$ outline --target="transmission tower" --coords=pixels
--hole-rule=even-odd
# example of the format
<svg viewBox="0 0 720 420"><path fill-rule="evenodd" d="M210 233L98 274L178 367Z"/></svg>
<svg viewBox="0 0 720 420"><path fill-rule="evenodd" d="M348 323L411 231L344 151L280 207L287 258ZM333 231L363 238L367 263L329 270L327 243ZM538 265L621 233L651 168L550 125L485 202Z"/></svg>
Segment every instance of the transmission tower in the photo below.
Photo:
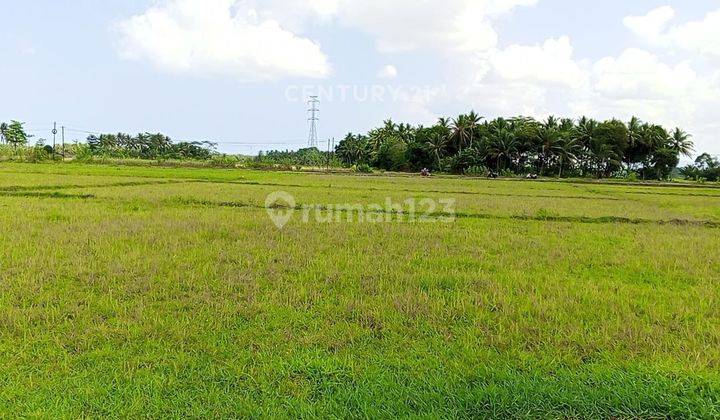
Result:
<svg viewBox="0 0 720 420"><path fill-rule="evenodd" d="M309 140L309 147L318 147L318 139L317 124L319 120L319 106L320 102L318 96L310 96L308 102L309 108L308 110L309 116L308 120L310 125Z"/></svg>

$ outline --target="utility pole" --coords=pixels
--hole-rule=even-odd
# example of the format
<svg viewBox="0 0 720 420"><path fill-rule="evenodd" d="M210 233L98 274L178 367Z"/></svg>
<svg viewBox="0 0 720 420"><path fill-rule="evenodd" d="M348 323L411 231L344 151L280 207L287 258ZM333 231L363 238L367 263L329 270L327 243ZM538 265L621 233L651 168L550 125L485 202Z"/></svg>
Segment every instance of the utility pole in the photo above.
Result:
<svg viewBox="0 0 720 420"><path fill-rule="evenodd" d="M56 121L53 125L53 131L52 129L53 139L53 155L52 153L53 158L55 157L56 143L57 128L57 124Z"/></svg>
<svg viewBox="0 0 720 420"><path fill-rule="evenodd" d="M326 171L329 172L330 172L330 149L331 143L329 138L327 141L327 146L326 165Z"/></svg>
<svg viewBox="0 0 720 420"><path fill-rule="evenodd" d="M317 123L319 120L319 105L320 101L318 96L310 96L308 101L309 109L308 108L309 116L308 120L310 124L309 142L308 145L310 148L318 146L318 138Z"/></svg>
<svg viewBox="0 0 720 420"><path fill-rule="evenodd" d="M62 157L64 163L65 157L65 128L63 125L61 128L62 136L61 134L62 142Z"/></svg>

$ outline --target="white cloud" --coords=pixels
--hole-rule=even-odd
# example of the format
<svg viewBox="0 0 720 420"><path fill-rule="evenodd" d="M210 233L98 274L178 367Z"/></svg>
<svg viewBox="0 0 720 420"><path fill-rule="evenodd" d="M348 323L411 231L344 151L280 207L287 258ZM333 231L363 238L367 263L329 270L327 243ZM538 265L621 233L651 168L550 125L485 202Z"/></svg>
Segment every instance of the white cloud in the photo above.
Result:
<svg viewBox="0 0 720 420"><path fill-rule="evenodd" d="M675 16L675 10L669 6L662 6L651 11L643 16L629 16L624 18L623 22L625 26L641 37L649 39L657 38L667 25Z"/></svg>
<svg viewBox="0 0 720 420"><path fill-rule="evenodd" d="M702 20L687 22L683 24L669 27L669 23L676 16L673 7L665 6L651 11L644 16L634 16L626 17L624 21L625 25L644 40L656 45L675 48L708 56L720 57L720 9L706 14Z"/></svg>
<svg viewBox="0 0 720 420"><path fill-rule="evenodd" d="M458 96L461 102L469 102L471 106L491 117L499 115L507 116L522 115L540 118L563 112L557 104L559 98L563 108L571 92L589 89L590 75L584 63L576 60L573 56L573 49L569 37L564 36L559 38L551 38L538 45L512 45L504 49L494 49L478 55L464 65L464 73L457 76L463 85L458 91Z"/></svg>
<svg viewBox="0 0 720 420"><path fill-rule="evenodd" d="M585 115L599 119L618 118L626 120L634 116L672 128L679 126L694 134L698 150L719 150L714 143L714 128L720 119L720 71L711 76L701 74L689 60L672 63L665 62L657 55L640 49L628 48L618 56L608 56L593 63L573 57L573 47L568 37L547 40L541 45L513 45L503 49L493 49L468 64L455 92L459 100L489 117L523 115L541 119L551 114L575 117Z"/></svg>
<svg viewBox="0 0 720 420"><path fill-rule="evenodd" d="M495 72L503 79L513 81L532 81L577 87L581 86L585 82L586 76L578 64L573 58L573 49L569 37L564 36L557 39L548 39L541 45L528 46L512 45L491 55L489 60Z"/></svg>
<svg viewBox="0 0 720 420"><path fill-rule="evenodd" d="M618 57L607 57L600 60L593 67L594 86L597 91L608 97L630 99L661 99L677 97L688 94L690 88L696 83L698 76L687 61L671 66L661 62L657 56L646 51L632 48L626 50Z"/></svg>
<svg viewBox="0 0 720 420"><path fill-rule="evenodd" d="M377 76L380 78L385 79L393 79L397 77L398 76L398 72L397 68L393 65L386 65L379 71Z"/></svg>
<svg viewBox="0 0 720 420"><path fill-rule="evenodd" d="M342 24L358 28L374 36L378 47L383 52L393 52L408 51L424 48L431 48L446 51L481 51L496 47L498 36L493 26L494 19L518 6L535 4L538 0L390 0L336 0L336 17Z"/></svg>
<svg viewBox="0 0 720 420"><path fill-rule="evenodd" d="M633 116L637 116L644 120L660 124L668 128L681 127L694 135L697 151L718 150L718 145L714 143L716 121L720 120L720 109L718 102L720 95L720 85L716 76L702 75L695 70L689 61L684 61L674 65L662 62L656 55L646 51L629 48L617 57L607 57L600 60L592 67L592 84L589 90L570 92L569 97L570 109L573 115L586 115L598 118L607 118L616 117L626 120Z"/></svg>
<svg viewBox="0 0 720 420"><path fill-rule="evenodd" d="M119 23L116 28L120 35L119 52L123 58L149 61L163 70L179 73L232 76L241 80L267 80L290 76L317 78L326 77L331 71L328 60L319 45L284 28L278 21L263 17L257 9L251 8L244 2L233 0L167 0L161 4Z"/></svg>
<svg viewBox="0 0 720 420"><path fill-rule="evenodd" d="M553 112L550 108L548 97L549 90L540 84L517 81L509 81L487 80L463 87L457 92L457 96L468 108L472 108L487 118L493 118L499 116L528 116L541 119L550 114L557 113L557 109Z"/></svg>
<svg viewBox="0 0 720 420"><path fill-rule="evenodd" d="M691 22L672 28L667 35L680 47L687 50L709 55L720 56L720 10L718 10L707 14L702 21L695 22Z"/></svg>

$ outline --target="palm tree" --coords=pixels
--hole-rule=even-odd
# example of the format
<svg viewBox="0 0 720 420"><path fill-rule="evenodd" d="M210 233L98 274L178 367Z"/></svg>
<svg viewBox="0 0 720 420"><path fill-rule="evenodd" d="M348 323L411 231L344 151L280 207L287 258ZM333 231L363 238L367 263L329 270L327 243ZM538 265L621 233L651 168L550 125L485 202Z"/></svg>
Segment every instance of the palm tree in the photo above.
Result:
<svg viewBox="0 0 720 420"><path fill-rule="evenodd" d="M461 115L453 121L451 128L453 132L453 137L457 150L462 150L465 146L469 144L472 137L471 129L471 125L468 116L464 115Z"/></svg>
<svg viewBox="0 0 720 420"><path fill-rule="evenodd" d="M637 143L641 141L642 135L642 122L638 118L633 116L629 122L627 126L628 130L628 143L630 147L635 147Z"/></svg>
<svg viewBox="0 0 720 420"><path fill-rule="evenodd" d="M336 149L336 153L344 163L352 164L363 163L366 157L367 146L368 140L363 136L355 136L352 134L348 134L339 144Z"/></svg>
<svg viewBox="0 0 720 420"><path fill-rule="evenodd" d="M563 172L563 167L565 163L574 163L577 159L577 155L581 152L582 148L581 144L574 138L570 137L566 137L557 143L555 151L557 156L559 160L559 177L562 178Z"/></svg>
<svg viewBox="0 0 720 420"><path fill-rule="evenodd" d="M404 124L400 123L402 124L397 125L396 132L398 138L406 145L410 144L415 136L416 130L409 124Z"/></svg>
<svg viewBox="0 0 720 420"><path fill-rule="evenodd" d="M594 151L592 158L598 177L608 176L609 172L608 168L620 165L621 163L621 158L610 144L603 144L597 146Z"/></svg>
<svg viewBox="0 0 720 420"><path fill-rule="evenodd" d="M428 151L436 158L437 168L440 168L441 156L444 154L446 145L447 145L448 141L447 137L437 133L432 135L426 144Z"/></svg>
<svg viewBox="0 0 720 420"><path fill-rule="evenodd" d="M469 136L468 147L472 147L475 139L476 131L481 122L483 118L473 111L471 111L467 116L467 122L469 130L470 138Z"/></svg>
<svg viewBox="0 0 720 420"><path fill-rule="evenodd" d="M558 119L554 116L550 115L546 120L545 124L544 122L544 127L549 129L558 128Z"/></svg>
<svg viewBox="0 0 720 420"><path fill-rule="evenodd" d="M373 156L378 153L384 141L385 137L384 133L382 129L374 129L369 132L368 135L369 140L368 145L370 153Z"/></svg>
<svg viewBox="0 0 720 420"><path fill-rule="evenodd" d="M560 139L560 134L558 130L551 125L545 124L538 132L537 136L541 152L541 162L540 173L542 176L546 165L552 157Z"/></svg>
<svg viewBox="0 0 720 420"><path fill-rule="evenodd" d="M441 129L447 134L449 134L451 130L450 128L450 124L451 124L449 119L444 117L439 118L439 119L437 123L437 127Z"/></svg>
<svg viewBox="0 0 720 420"><path fill-rule="evenodd" d="M597 128L599 124L596 120L585 117L582 117L578 122L575 132L575 137L580 147L580 151L583 156L581 167L584 176L586 171L590 169L589 166L593 159L594 147Z"/></svg>
<svg viewBox="0 0 720 420"><path fill-rule="evenodd" d="M575 124L573 120L568 118L564 118L560 120L560 122L559 127L558 127L561 132L568 133L575 129Z"/></svg>
<svg viewBox="0 0 720 420"><path fill-rule="evenodd" d="M493 132L488 152L496 161L496 170L500 172L500 163L506 159L512 161L513 156L517 153L518 144L514 131L504 128Z"/></svg>
<svg viewBox="0 0 720 420"><path fill-rule="evenodd" d="M683 155L690 158L694 149L694 143L690 139L691 136L679 128L676 128L673 132L670 138L670 145L669 149L679 154Z"/></svg>
<svg viewBox="0 0 720 420"><path fill-rule="evenodd" d="M666 131L662 127L657 125L653 125L645 123L641 127L641 141L649 150L653 151L661 148L665 145L668 136Z"/></svg>
<svg viewBox="0 0 720 420"><path fill-rule="evenodd" d="M384 121L384 123L383 132L387 134L392 134L395 132L397 125L391 120L393 119L389 119Z"/></svg>

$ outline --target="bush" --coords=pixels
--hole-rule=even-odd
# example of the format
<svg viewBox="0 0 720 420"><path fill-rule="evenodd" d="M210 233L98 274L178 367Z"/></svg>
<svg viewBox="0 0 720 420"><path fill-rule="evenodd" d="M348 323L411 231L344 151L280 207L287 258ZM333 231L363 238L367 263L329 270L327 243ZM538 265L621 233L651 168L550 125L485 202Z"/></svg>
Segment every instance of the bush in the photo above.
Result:
<svg viewBox="0 0 720 420"><path fill-rule="evenodd" d="M224 154L219 155L213 155L210 160L210 165L218 167L234 167L236 166L241 162L237 156L232 156Z"/></svg>
<svg viewBox="0 0 720 420"><path fill-rule="evenodd" d="M355 172L364 173L372 173L373 171L372 167L370 165L362 163L355 166L353 169Z"/></svg>
<svg viewBox="0 0 720 420"><path fill-rule="evenodd" d="M638 174L636 172L632 171L625 176L625 180L631 182L638 182L639 178Z"/></svg>
<svg viewBox="0 0 720 420"><path fill-rule="evenodd" d="M489 170L484 166L480 165L476 165L468 168L464 170L463 174L469 176L479 176L484 177L488 175L489 174Z"/></svg>

